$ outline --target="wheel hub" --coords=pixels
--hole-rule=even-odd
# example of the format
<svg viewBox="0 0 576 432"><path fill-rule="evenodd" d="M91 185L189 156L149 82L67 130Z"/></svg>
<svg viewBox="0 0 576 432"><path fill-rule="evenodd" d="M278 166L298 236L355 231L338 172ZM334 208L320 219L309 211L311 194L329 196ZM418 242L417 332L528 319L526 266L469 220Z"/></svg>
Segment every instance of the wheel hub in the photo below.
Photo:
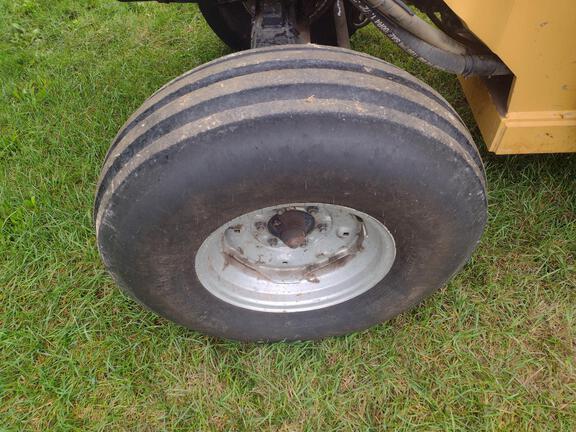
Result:
<svg viewBox="0 0 576 432"><path fill-rule="evenodd" d="M315 219L311 214L305 211L297 210L288 210L277 214L272 217L267 224L269 232L280 239L290 248L297 248L307 244L306 237L314 228L315 224Z"/></svg>
<svg viewBox="0 0 576 432"><path fill-rule="evenodd" d="M347 300L369 289L384 277L391 267L395 257L395 247L393 237L382 224L372 217L345 207L326 204L292 204L286 206L266 208L240 216L216 231L201 246L196 258L196 271L203 285L216 296L228 302L245 308L275 312L288 312L321 308Z"/></svg>

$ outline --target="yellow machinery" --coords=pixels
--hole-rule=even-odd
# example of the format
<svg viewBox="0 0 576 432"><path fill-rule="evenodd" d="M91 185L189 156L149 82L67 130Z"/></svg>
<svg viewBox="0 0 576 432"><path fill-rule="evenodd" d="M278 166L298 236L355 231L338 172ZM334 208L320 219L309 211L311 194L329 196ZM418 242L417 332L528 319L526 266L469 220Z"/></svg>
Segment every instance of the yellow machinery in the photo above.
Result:
<svg viewBox="0 0 576 432"><path fill-rule="evenodd" d="M576 1L564 0L548 3L532 0L446 0L447 4L466 24L472 32L506 63L515 76L510 81L503 83L493 83L491 79L477 77L461 78L463 88L489 150L498 154L548 153L555 152L576 152Z"/></svg>

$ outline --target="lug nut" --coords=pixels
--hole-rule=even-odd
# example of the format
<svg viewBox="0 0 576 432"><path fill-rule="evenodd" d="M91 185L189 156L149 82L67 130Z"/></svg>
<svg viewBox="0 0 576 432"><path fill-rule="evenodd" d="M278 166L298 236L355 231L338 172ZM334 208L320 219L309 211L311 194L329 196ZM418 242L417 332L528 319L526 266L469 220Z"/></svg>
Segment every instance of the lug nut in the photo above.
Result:
<svg viewBox="0 0 576 432"><path fill-rule="evenodd" d="M317 214L319 210L318 207L314 206L310 206L306 208L306 210L309 214L313 215Z"/></svg>
<svg viewBox="0 0 576 432"><path fill-rule="evenodd" d="M278 245L278 239L274 237L268 239L268 243L269 245L274 247Z"/></svg>

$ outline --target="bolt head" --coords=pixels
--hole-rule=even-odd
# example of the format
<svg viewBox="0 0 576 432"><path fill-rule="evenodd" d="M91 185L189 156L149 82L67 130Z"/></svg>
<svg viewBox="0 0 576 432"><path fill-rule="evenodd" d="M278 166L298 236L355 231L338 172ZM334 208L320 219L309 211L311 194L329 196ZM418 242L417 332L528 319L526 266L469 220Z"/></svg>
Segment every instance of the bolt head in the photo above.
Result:
<svg viewBox="0 0 576 432"><path fill-rule="evenodd" d="M352 230L348 227L340 227L337 232L337 236L340 238L349 238L352 234Z"/></svg>
<svg viewBox="0 0 576 432"><path fill-rule="evenodd" d="M306 208L306 210L309 214L314 215L318 213L319 211L318 207L314 206L310 206Z"/></svg>

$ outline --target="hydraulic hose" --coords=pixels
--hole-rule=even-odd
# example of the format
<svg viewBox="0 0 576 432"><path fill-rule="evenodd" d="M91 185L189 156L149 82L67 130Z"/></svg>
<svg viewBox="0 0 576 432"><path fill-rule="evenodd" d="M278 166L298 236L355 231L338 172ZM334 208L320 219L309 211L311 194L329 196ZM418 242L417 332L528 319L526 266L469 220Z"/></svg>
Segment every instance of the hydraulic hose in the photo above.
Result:
<svg viewBox="0 0 576 432"><path fill-rule="evenodd" d="M507 66L495 55L491 54L482 55L466 54L458 54L438 47L417 36L401 26L391 17L385 14L380 10L370 5L381 2L377 0L350 0L357 8L371 20L374 25L396 44L409 54L429 65L445 71L465 76L477 75L482 76L506 75L511 73Z"/></svg>
<svg viewBox="0 0 576 432"><path fill-rule="evenodd" d="M436 47L459 55L463 55L467 53L466 47L443 32L435 27L430 25L416 15L412 10L402 3L395 0L365 0L366 3L385 16L390 18L401 27L408 31L418 38Z"/></svg>

